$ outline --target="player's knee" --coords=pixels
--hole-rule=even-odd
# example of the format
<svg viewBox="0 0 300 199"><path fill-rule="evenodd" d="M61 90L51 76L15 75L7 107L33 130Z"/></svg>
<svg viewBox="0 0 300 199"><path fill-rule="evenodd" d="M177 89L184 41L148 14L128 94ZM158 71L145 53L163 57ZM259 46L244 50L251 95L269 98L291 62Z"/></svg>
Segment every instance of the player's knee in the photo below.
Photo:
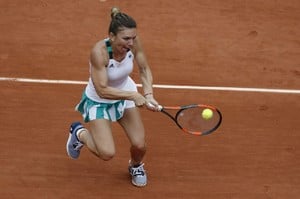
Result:
<svg viewBox="0 0 300 199"><path fill-rule="evenodd" d="M98 157L105 161L108 161L112 159L115 155L115 150L113 149L102 149L99 153Z"/></svg>
<svg viewBox="0 0 300 199"><path fill-rule="evenodd" d="M132 145L132 149L140 151L146 151L146 144L143 142L139 142L141 143L136 143Z"/></svg>
<svg viewBox="0 0 300 199"><path fill-rule="evenodd" d="M136 136L132 138L131 139L131 144L132 146L137 148L141 148L141 149L145 147L145 137L143 136Z"/></svg>
<svg viewBox="0 0 300 199"><path fill-rule="evenodd" d="M100 158L105 161L107 161L111 160L114 156L115 155L109 155L105 154L105 155L102 154Z"/></svg>

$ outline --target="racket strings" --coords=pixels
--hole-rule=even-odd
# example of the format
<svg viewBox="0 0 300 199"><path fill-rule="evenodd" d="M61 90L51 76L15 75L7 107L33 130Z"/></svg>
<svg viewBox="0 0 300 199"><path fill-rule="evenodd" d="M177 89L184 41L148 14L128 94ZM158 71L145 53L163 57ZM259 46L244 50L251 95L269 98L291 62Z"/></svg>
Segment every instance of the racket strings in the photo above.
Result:
<svg viewBox="0 0 300 199"><path fill-rule="evenodd" d="M202 111L205 109L201 107L191 107L193 108L188 108L181 111L177 114L176 119L179 125L184 129L192 133L193 132L198 132L205 133L210 131L215 128L218 124L220 120L220 117L217 111L213 110L213 114L212 118L208 119L204 119L202 116Z"/></svg>

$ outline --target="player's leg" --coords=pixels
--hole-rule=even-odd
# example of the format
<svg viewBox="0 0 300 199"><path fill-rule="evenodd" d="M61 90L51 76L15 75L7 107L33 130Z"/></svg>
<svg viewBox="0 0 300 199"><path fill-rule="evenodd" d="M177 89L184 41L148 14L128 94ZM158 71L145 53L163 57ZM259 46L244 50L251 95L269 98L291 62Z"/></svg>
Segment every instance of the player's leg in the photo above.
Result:
<svg viewBox="0 0 300 199"><path fill-rule="evenodd" d="M112 134L111 126L111 122L105 119L98 119L90 121L90 131L85 134L82 135L82 141L87 144L88 148L96 155L102 159L105 160L109 160L114 157L115 153L115 149L114 140Z"/></svg>
<svg viewBox="0 0 300 199"><path fill-rule="evenodd" d="M114 142L111 130L110 121L103 119L97 119L89 122L90 124L90 130L87 130L80 122L76 122L71 125L70 133L69 138L67 144L67 151L70 157L74 159L78 158L80 154L80 150L84 144L93 154L104 160L108 160L112 158L115 153L115 149Z"/></svg>
<svg viewBox="0 0 300 199"><path fill-rule="evenodd" d="M146 152L145 135L144 128L140 115L138 108L134 107L135 108L130 108L125 110L123 118L119 120L119 122L125 131L130 141L131 145L130 151L131 157L131 159L129 165L129 173L131 174L132 178L132 183L137 186L145 186L147 183L147 177L146 172L144 169L144 165L142 161Z"/></svg>
<svg viewBox="0 0 300 199"><path fill-rule="evenodd" d="M131 154L131 162L133 165L137 165L142 162L144 156L146 151L145 134L144 128L140 114L139 109L135 107L133 108L125 109L125 111L123 117L118 121L125 131L128 137L131 144L130 152Z"/></svg>

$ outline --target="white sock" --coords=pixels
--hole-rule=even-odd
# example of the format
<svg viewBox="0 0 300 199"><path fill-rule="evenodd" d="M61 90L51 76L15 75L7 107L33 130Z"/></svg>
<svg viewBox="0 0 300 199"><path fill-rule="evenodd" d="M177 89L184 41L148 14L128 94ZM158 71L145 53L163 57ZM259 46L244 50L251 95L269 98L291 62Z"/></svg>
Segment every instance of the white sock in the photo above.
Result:
<svg viewBox="0 0 300 199"><path fill-rule="evenodd" d="M81 134L84 129L85 131L85 128L81 128L83 129L79 129L76 133L76 136L79 141L81 142L80 138L80 134Z"/></svg>

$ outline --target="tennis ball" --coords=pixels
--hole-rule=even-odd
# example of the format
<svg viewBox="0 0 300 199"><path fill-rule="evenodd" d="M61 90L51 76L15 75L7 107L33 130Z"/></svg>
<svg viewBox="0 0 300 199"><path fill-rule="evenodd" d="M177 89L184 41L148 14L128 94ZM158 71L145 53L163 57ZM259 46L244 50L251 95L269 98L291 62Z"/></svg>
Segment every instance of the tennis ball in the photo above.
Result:
<svg viewBox="0 0 300 199"><path fill-rule="evenodd" d="M207 108L202 111L202 115L203 119L208 120L212 118L213 116L213 111L210 109Z"/></svg>

